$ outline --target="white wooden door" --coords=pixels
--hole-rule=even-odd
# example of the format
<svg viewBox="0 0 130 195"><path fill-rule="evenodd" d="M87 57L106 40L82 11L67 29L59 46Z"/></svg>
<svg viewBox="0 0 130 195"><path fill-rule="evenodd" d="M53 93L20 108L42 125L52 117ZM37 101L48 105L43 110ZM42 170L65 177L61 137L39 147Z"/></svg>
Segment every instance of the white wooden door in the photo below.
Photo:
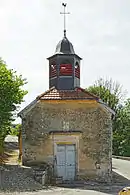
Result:
<svg viewBox="0 0 130 195"><path fill-rule="evenodd" d="M63 177L64 180L65 178L66 173L65 164L65 160L66 162L65 157L65 146L63 145L57 145L57 173L59 177Z"/></svg>
<svg viewBox="0 0 130 195"><path fill-rule="evenodd" d="M75 145L57 145L57 172L59 177L63 177L63 180L74 180L75 174L76 164L75 149Z"/></svg>
<svg viewBox="0 0 130 195"><path fill-rule="evenodd" d="M67 180L74 180L75 175L76 163L75 152L76 154L75 149L75 145L66 145L66 176Z"/></svg>

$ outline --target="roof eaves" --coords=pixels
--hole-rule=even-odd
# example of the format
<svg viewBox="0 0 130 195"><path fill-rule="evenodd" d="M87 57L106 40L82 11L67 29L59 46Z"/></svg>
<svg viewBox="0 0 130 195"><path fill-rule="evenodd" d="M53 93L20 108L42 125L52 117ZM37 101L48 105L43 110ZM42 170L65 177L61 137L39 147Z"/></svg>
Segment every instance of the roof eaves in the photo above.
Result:
<svg viewBox="0 0 130 195"><path fill-rule="evenodd" d="M53 55L47 58L47 60L49 60L54 57L57 56L61 56L65 55L70 56L75 56L81 60L82 60L82 58L76 54L66 54L61 52L57 52L59 53L56 53Z"/></svg>
<svg viewBox="0 0 130 195"><path fill-rule="evenodd" d="M37 99L34 100L28 105L17 114L18 117L22 117L26 111L27 111L33 107L34 107L37 102Z"/></svg>
<svg viewBox="0 0 130 195"><path fill-rule="evenodd" d="M111 113L114 115L115 115L115 111L113 110L105 103L104 103L100 98L98 102L106 109Z"/></svg>

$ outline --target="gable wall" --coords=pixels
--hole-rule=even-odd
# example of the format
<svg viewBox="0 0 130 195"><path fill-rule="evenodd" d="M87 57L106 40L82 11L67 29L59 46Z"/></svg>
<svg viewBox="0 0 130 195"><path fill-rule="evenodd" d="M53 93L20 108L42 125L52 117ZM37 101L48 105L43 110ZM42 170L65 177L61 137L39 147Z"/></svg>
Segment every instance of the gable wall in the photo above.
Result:
<svg viewBox="0 0 130 195"><path fill-rule="evenodd" d="M97 103L93 102L83 103L79 102L72 103L64 102L63 104L59 103L54 104L45 102L41 102L27 114L26 118L23 121L23 132L22 130L23 138L23 162L26 164L27 161L48 161L53 162L53 154L54 150L52 137L47 132L54 131L62 131L66 130L75 131L80 131L84 132L79 136L79 148L78 171L78 177L84 177L85 173L88 178L100 178L104 179L109 180L111 176L111 169L112 147L112 142L111 138L112 134L111 117L109 113L105 112L99 108ZM69 122L69 127L67 126Z"/></svg>

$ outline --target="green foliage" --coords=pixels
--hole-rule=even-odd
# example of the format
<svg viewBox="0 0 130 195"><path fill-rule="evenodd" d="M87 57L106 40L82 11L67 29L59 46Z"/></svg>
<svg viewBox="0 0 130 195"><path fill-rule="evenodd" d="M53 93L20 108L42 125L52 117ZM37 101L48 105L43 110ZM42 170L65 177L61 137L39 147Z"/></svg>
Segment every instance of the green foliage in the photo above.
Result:
<svg viewBox="0 0 130 195"><path fill-rule="evenodd" d="M102 99L102 101L103 101L111 108L115 111L118 109L119 104L121 104L124 98L126 92L122 90L122 86L118 83L114 81L111 79L107 80L107 79L105 80L101 78L96 81L95 81L94 85L89 87L87 90L92 93L96 95Z"/></svg>
<svg viewBox="0 0 130 195"><path fill-rule="evenodd" d="M19 132L21 128L21 124L16 124L18 125L12 125L10 128L9 132L8 133L13 136L18 136L19 134Z"/></svg>
<svg viewBox="0 0 130 195"><path fill-rule="evenodd" d="M130 156L130 99L129 99L126 101L124 101L124 99L126 92L122 91L122 86L116 82L111 79L109 80L105 80L101 78L100 79L96 81L94 85L89 87L87 90L88 91L96 95L102 99L108 106L114 110L116 114L113 120L113 154L116 155Z"/></svg>
<svg viewBox="0 0 130 195"><path fill-rule="evenodd" d="M113 124L114 133L113 138L113 153L117 155L130 156L130 99L129 99L125 101L124 106L117 111L116 117Z"/></svg>
<svg viewBox="0 0 130 195"><path fill-rule="evenodd" d="M14 119L14 115L20 103L23 102L23 98L27 93L27 91L23 90L22 87L26 84L26 80L21 77L23 76L20 75L18 76L15 71L11 70L8 69L6 63L2 60L0 58L0 142L3 146L3 141L10 129L11 123Z"/></svg>

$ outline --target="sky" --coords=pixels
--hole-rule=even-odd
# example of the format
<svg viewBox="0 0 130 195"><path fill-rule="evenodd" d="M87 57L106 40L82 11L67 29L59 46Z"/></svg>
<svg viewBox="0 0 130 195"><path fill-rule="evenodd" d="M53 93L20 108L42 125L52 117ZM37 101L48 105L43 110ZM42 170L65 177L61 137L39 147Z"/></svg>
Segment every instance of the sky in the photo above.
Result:
<svg viewBox="0 0 130 195"><path fill-rule="evenodd" d="M123 89L127 90L128 92L127 96L130 97L130 20L130 0L67 0L67 11L71 12L67 17L67 37L73 44L75 52L83 59L81 63L81 87L85 88L91 85L100 77L107 78L111 78L123 85ZM0 31L0 56L7 64L9 68L16 70L18 74L22 74L23 78L27 78L28 84L23 88L28 90L28 94L24 97L25 102L21 104L21 110L39 95L49 88L49 75L48 70L49 66L46 58L54 54L57 43L63 38L63 15L59 15L63 10L62 1L58 0L0 0L0 22L1 26Z"/></svg>

